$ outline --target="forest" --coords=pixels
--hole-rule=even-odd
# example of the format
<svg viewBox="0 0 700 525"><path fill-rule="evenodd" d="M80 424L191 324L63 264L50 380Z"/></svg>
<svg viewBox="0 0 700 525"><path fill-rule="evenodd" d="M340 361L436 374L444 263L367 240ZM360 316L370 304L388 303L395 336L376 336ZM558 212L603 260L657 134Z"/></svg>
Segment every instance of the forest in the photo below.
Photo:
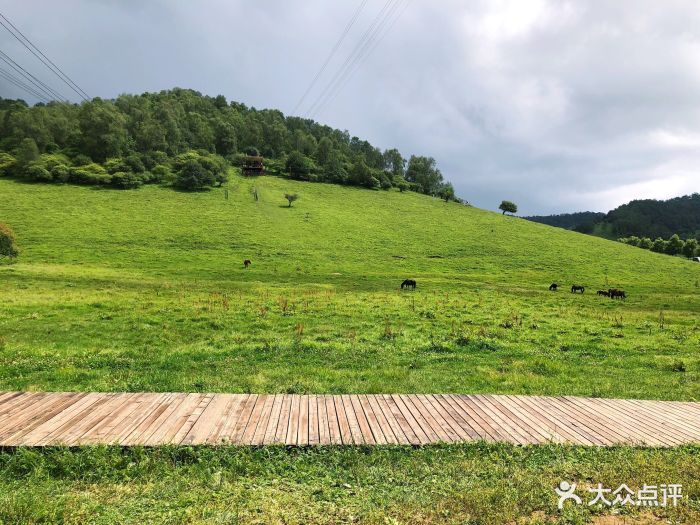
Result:
<svg viewBox="0 0 700 525"><path fill-rule="evenodd" d="M524 217L532 221L612 239L633 239L628 243L635 244L634 239L671 239L674 235L683 238L700 240L700 194L694 194L663 200L648 199L631 201L616 208L607 213L589 212L582 212L543 216ZM644 248L651 249L647 242L642 242ZM663 251L661 244L657 243L657 251Z"/></svg>
<svg viewBox="0 0 700 525"><path fill-rule="evenodd" d="M185 190L201 190L224 183L230 166L240 166L246 155L264 155L267 173L315 182L324 182L387 189L410 190L451 200L457 200L452 185L444 180L433 158L415 155L406 158L395 148L382 151L367 141L309 119L287 116L277 110L253 108L237 102L228 102L223 95L211 97L192 90L176 88L171 90L137 95L124 94L113 100L94 99L78 104L63 102L39 103L31 107L22 100L0 99L0 175L34 182L100 185L128 189L151 183L166 184Z"/></svg>

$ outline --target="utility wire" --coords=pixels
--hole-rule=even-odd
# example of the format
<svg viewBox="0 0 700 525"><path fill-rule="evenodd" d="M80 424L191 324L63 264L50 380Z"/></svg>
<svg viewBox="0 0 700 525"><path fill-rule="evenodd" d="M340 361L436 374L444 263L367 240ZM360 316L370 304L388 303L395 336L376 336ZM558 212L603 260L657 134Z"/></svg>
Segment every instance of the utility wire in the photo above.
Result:
<svg viewBox="0 0 700 525"><path fill-rule="evenodd" d="M341 35L333 47L319 70L301 97L290 114L295 115L297 111L313 88L325 70L357 19L360 13L366 4L368 0L361 0L363 1L359 4L350 20L347 24Z"/></svg>
<svg viewBox="0 0 700 525"><path fill-rule="evenodd" d="M88 100L89 96L66 74L23 34L6 16L0 13L0 17L14 30L14 32L0 19L0 23L6 30L26 48L50 70L84 100ZM20 38L17 34L21 36Z"/></svg>
<svg viewBox="0 0 700 525"><path fill-rule="evenodd" d="M373 21L363 34L353 50L348 56L340 68L336 72L334 76L314 102L307 112L310 117L315 111L321 102L334 87L338 82L339 78L343 75L348 68L357 61L368 42L372 39L387 14L387 10L396 2L401 0L387 0Z"/></svg>
<svg viewBox="0 0 700 525"><path fill-rule="evenodd" d="M344 78L338 86L315 111L314 115L320 114L337 96L347 84L354 74L368 58L372 53L381 43L391 31L411 3L411 0L407 0L406 2L381 36L371 46L360 61L359 63L356 63L355 67L348 71Z"/></svg>
<svg viewBox="0 0 700 525"><path fill-rule="evenodd" d="M50 99L47 98L42 94L38 92L4 69L0 68L0 77L4 78L7 81L38 99L44 102L49 102Z"/></svg>
<svg viewBox="0 0 700 525"><path fill-rule="evenodd" d="M4 61L20 74L28 81L38 89L46 94L49 98L54 100L61 99L66 100L63 96L44 83L26 70L6 54L0 50L0 59Z"/></svg>

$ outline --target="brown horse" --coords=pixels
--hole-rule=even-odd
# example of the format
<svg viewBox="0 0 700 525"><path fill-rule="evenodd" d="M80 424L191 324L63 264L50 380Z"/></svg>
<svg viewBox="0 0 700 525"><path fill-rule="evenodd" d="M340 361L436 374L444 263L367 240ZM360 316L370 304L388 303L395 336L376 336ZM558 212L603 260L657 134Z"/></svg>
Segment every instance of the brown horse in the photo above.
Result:
<svg viewBox="0 0 700 525"><path fill-rule="evenodd" d="M585 290L584 286L574 285L571 288L571 293L579 292L583 294Z"/></svg>
<svg viewBox="0 0 700 525"><path fill-rule="evenodd" d="M247 259L243 261L244 267L245 268L247 269L252 263L251 260Z"/></svg>
<svg viewBox="0 0 700 525"><path fill-rule="evenodd" d="M416 281L412 279L405 279L401 284L401 289L408 288L416 289Z"/></svg>
<svg viewBox="0 0 700 525"><path fill-rule="evenodd" d="M615 299L619 298L620 299L626 299L626 295L624 290L616 289L610 289L608 290L609 296L610 298Z"/></svg>

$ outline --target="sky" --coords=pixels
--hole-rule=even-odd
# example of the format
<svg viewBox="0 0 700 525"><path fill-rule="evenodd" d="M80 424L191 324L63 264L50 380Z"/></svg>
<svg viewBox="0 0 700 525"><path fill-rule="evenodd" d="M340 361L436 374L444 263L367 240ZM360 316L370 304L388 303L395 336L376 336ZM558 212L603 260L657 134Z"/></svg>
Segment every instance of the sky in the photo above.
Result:
<svg viewBox="0 0 700 525"><path fill-rule="evenodd" d="M246 0L120 0L29 0L22 2L0 1L0 11L91 97L113 98L120 94L184 87L262 108L275 108L343 129L383 149L396 147L406 156L414 154L433 156L446 179L454 184L457 194L477 206L494 210L504 198L519 204L519 215L608 210L636 198L666 198L700 191L700 9L696 0L468 0ZM75 102L80 99L0 26L0 49L36 76ZM33 100L0 78L0 96ZM352 20L352 24L315 84L311 83Z"/></svg>

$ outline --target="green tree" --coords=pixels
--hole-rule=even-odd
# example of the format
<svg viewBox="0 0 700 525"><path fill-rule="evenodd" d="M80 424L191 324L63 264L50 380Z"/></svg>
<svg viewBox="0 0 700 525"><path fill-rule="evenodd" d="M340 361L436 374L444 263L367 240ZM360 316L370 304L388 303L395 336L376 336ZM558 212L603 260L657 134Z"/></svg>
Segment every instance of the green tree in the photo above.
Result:
<svg viewBox="0 0 700 525"><path fill-rule="evenodd" d="M439 197L445 201L445 202L449 202L451 200L456 200L456 195L454 189L451 183L444 183L440 188L438 192Z"/></svg>
<svg viewBox="0 0 700 525"><path fill-rule="evenodd" d="M697 240L693 238L686 240L682 251L683 255L688 258L692 258L698 250L699 244Z"/></svg>
<svg viewBox="0 0 700 525"><path fill-rule="evenodd" d="M91 101L83 103L79 116L80 138L82 152L95 161L102 162L109 157L121 156L126 149L128 138L126 126L126 117L111 103L96 98Z"/></svg>
<svg viewBox="0 0 700 525"><path fill-rule="evenodd" d="M200 191L208 188L214 185L215 180L212 174L203 167L201 163L194 159L188 159L179 167L175 175L174 186L187 191Z"/></svg>
<svg viewBox="0 0 700 525"><path fill-rule="evenodd" d="M641 239L640 238L639 247L643 249L651 250L651 249L653 245L653 241L648 237L645 237Z"/></svg>
<svg viewBox="0 0 700 525"><path fill-rule="evenodd" d="M377 187L379 184L379 180L373 176L372 171L366 163L363 157L359 157L353 164L348 176L348 180L355 185L371 188Z"/></svg>
<svg viewBox="0 0 700 525"><path fill-rule="evenodd" d="M17 149L16 160L16 169L21 173L29 164L38 160L39 158L39 150L35 141L31 138L25 138L20 143Z"/></svg>
<svg viewBox="0 0 700 525"><path fill-rule="evenodd" d="M7 224L0 223L0 258L6 257L11 258L15 258L19 255L19 251L15 243L15 235L11 228Z"/></svg>
<svg viewBox="0 0 700 525"><path fill-rule="evenodd" d="M406 161L396 148L384 151L383 155L384 163L384 168L391 173L393 181L396 181L404 176Z"/></svg>
<svg viewBox="0 0 700 525"><path fill-rule="evenodd" d="M285 167L291 178L299 180L308 180L312 169L312 164L309 158L298 151L293 151L288 155Z"/></svg>
<svg viewBox="0 0 700 525"><path fill-rule="evenodd" d="M651 250L654 252L659 253L665 253L666 249L667 241L659 237L653 242Z"/></svg>
<svg viewBox="0 0 700 525"><path fill-rule="evenodd" d="M431 157L415 156L414 154L409 160L405 175L405 179L410 183L414 183L421 193L431 195L435 195L439 189L443 179L442 175L436 166L436 161Z"/></svg>
<svg viewBox="0 0 700 525"><path fill-rule="evenodd" d="M12 171L16 163L16 158L12 155L8 153L4 152L0 152L0 176L9 175Z"/></svg>
<svg viewBox="0 0 700 525"><path fill-rule="evenodd" d="M288 193L285 193L285 198L288 202L288 207L291 207L293 202L294 202L299 199L297 194Z"/></svg>
<svg viewBox="0 0 700 525"><path fill-rule="evenodd" d="M666 245L666 253L670 255L677 255L683 252L684 245L684 241L680 239L680 237L676 234L671 236Z"/></svg>
<svg viewBox="0 0 700 525"><path fill-rule="evenodd" d="M518 209L516 204L511 201L505 200L503 200L499 206L499 210L501 210L504 215L506 212L516 214Z"/></svg>

